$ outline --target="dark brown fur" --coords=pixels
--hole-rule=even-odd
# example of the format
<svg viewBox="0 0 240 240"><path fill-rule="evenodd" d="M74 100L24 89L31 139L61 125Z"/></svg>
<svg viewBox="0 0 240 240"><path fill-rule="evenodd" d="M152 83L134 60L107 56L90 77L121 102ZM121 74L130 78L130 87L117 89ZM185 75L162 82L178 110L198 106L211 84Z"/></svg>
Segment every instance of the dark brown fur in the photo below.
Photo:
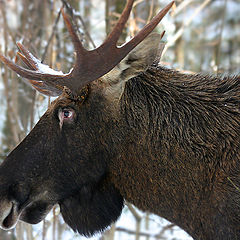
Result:
<svg viewBox="0 0 240 240"><path fill-rule="evenodd" d="M122 134L123 138L121 151L117 160L112 161L111 170L112 180L125 198L141 209L153 212L175 223L181 227L196 239L240 239L240 174L239 170L240 150L240 77L217 77L198 75L184 75L175 71L159 68L152 68L127 82L121 101L120 118L124 126Z"/></svg>

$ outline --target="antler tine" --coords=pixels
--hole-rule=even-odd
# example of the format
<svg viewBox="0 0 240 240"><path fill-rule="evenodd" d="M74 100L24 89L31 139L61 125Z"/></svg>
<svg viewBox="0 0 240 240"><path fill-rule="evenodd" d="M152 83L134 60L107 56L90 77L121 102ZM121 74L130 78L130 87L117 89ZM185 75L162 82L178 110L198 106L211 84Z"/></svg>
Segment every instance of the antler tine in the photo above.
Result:
<svg viewBox="0 0 240 240"><path fill-rule="evenodd" d="M36 70L38 69L34 69L34 68L30 63L28 60L22 53L18 52L17 51L17 55L15 59L18 57L20 57L21 60L32 70ZM15 61L16 63L16 60Z"/></svg>
<svg viewBox="0 0 240 240"><path fill-rule="evenodd" d="M42 89L38 87L33 84L32 85L36 90L44 95L52 97L57 96L59 96L59 94L56 94L55 90L54 92L48 90Z"/></svg>
<svg viewBox="0 0 240 240"><path fill-rule="evenodd" d="M28 80L28 81L32 86L34 88L41 93L48 96L57 96L61 95L63 88L61 89L56 89L55 87L51 88L52 87L47 86L42 82L38 82L34 80Z"/></svg>
<svg viewBox="0 0 240 240"><path fill-rule="evenodd" d="M31 78L35 80L39 80L39 77L36 77L35 73L37 72L34 71L25 69L15 64L15 63L8 59L0 53L0 60L4 63L11 69L21 76L25 78L30 78L31 80Z"/></svg>
<svg viewBox="0 0 240 240"><path fill-rule="evenodd" d="M40 81L32 80L28 79L27 81L38 91L43 94L49 96L56 96L60 94L62 89L58 89L58 91L56 91L56 87L52 88L51 87L46 85L44 82ZM17 54L26 65L32 70L38 70L37 66L36 66L29 62L29 61L22 53L18 52L17 53Z"/></svg>
<svg viewBox="0 0 240 240"><path fill-rule="evenodd" d="M15 63L8 59L0 53L0 60L4 63L10 68L14 71L21 76L25 78L34 80L39 81L46 81L46 79L50 82L54 82L54 81L58 82L58 80L62 80L66 78L68 76L66 75L55 75L47 73L43 73L39 71L35 71L27 69L24 68L15 64Z"/></svg>
<svg viewBox="0 0 240 240"><path fill-rule="evenodd" d="M61 12L65 23L71 38L74 45L74 48L77 54L78 59L79 58L83 55L85 55L88 51L83 47L81 42L70 20L66 14L64 12L63 8L61 8Z"/></svg>
<svg viewBox="0 0 240 240"><path fill-rule="evenodd" d="M59 75L60 76L57 75L45 74L38 71L39 70L37 66L38 65L35 65L33 61L31 62L32 59L27 57L22 54L18 52L18 56L23 60L26 65L32 69L34 70L29 70L21 67L17 65L16 64L5 57L0 53L0 60L4 63L10 68L18 74L23 77L27 79L34 88L43 94L49 96L57 96L61 94L63 88L61 84L57 84L58 80L65 79L65 76ZM48 80L50 79L53 81L49 81L45 82L48 76Z"/></svg>
<svg viewBox="0 0 240 240"><path fill-rule="evenodd" d="M108 45L110 42L116 46L118 40L128 19L131 12L133 6L134 0L128 0L126 5L120 18L115 26L111 32L108 36L104 43L101 45Z"/></svg>
<svg viewBox="0 0 240 240"><path fill-rule="evenodd" d="M37 62L35 58L25 47L25 46L18 42L17 45L19 49L22 52L17 52L17 54L26 65L32 70L39 70L39 67ZM39 81L33 80L28 79L28 82L38 91L45 95L50 96L56 96L60 94L62 89L56 89L56 87L53 87L55 88L46 85L43 81Z"/></svg>
<svg viewBox="0 0 240 240"><path fill-rule="evenodd" d="M22 54L19 52L17 53L27 66L28 66L33 70L39 70L38 67L37 62L31 53L26 49L24 45L23 45L19 42L17 42L17 45L19 49L23 54Z"/></svg>
<svg viewBox="0 0 240 240"><path fill-rule="evenodd" d="M123 55L126 51L127 54L129 52L134 48L149 35L162 19L167 13L170 9L174 3L174 1L170 3L163 9L152 19L150 23L145 26L137 35L128 42L125 44L120 48L119 49L122 53ZM165 31L161 34L161 38L162 38L165 32Z"/></svg>

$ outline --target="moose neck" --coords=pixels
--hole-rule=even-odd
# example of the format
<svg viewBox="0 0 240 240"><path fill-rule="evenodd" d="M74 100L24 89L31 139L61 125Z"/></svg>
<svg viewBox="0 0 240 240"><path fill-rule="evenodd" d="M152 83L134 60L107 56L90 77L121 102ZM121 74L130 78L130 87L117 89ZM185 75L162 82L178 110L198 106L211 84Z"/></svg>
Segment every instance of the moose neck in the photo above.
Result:
<svg viewBox="0 0 240 240"><path fill-rule="evenodd" d="M219 78L207 79L202 76L195 77L195 83L191 75L186 75L163 68L152 68L127 82L120 103L120 109L121 143L117 148L118 157L111 162L110 169L112 180L125 199L143 210L149 210L175 223L197 239L201 239L199 232L203 234L208 231L210 239L215 230L215 226L209 224L219 217L216 212L214 199L218 193L214 192L213 185L217 171L218 178L225 178L227 173L215 167L226 164L221 162L223 150L230 147L232 138L239 138L238 134L232 130L237 126L237 122L224 123L229 132L229 139L225 139L223 146L218 142L224 138L221 123L231 109L224 101L217 103L222 105L221 112L217 114L220 108L215 107L214 97L204 93L213 92L219 87ZM225 219L223 215L217 224L224 224ZM198 77L203 79L203 84L199 85ZM229 162L235 160L230 157Z"/></svg>

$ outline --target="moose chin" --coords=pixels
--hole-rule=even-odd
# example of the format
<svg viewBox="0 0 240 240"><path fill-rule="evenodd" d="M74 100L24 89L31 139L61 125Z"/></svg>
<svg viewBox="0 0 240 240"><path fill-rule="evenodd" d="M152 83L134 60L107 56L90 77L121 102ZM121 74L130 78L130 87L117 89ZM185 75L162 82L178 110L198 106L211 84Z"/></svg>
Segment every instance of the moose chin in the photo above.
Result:
<svg viewBox="0 0 240 240"><path fill-rule="evenodd" d="M0 54L0 60L19 75L28 80L37 91L48 96L58 96L25 139L13 150L0 166L0 226L5 229L13 228L19 219L32 224L37 223L42 220L55 204L59 204L61 213L66 223L75 231L86 236L90 236L105 229L118 219L121 214L125 199L142 210L154 213L172 222L182 228L195 239L215 240L240 239L240 106L240 76L226 76L222 77L199 74L185 74L162 67L158 64L164 45L161 41L162 34L151 32L172 7L173 1L169 4L147 25L133 38L121 47L115 46L129 16L134 0L128 0L125 8L117 24L101 46L91 51L84 49L69 18L62 9L62 14L76 52L76 60L73 70L66 74L50 69L46 72L46 67L25 48L22 44L18 43L19 50L18 55L27 67L22 67Z"/></svg>

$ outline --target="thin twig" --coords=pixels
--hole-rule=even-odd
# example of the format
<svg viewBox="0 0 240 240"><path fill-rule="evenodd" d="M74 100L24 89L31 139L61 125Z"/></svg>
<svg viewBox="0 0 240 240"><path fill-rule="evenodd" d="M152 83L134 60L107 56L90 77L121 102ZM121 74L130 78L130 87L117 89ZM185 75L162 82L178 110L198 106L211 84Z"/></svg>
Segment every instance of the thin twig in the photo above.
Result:
<svg viewBox="0 0 240 240"><path fill-rule="evenodd" d="M83 27L85 33L87 37L91 43L94 48L96 48L96 46L92 38L91 39L91 35L89 33L85 23L81 15L77 15L76 18L78 18L80 21Z"/></svg>
<svg viewBox="0 0 240 240"><path fill-rule="evenodd" d="M131 212L135 218L136 222L135 238L137 240L141 239L140 238L140 225L142 218L137 212L131 204L127 202L126 204Z"/></svg>
<svg viewBox="0 0 240 240"><path fill-rule="evenodd" d="M5 95L7 100L7 106L8 110L7 112L9 119L12 133L15 144L17 144L20 140L20 135L22 135L21 127L20 124L21 122L17 113L13 107L12 104L12 100L9 93L10 93L8 78L9 78L9 72L5 65L5 71L3 76L4 92ZM5 45L4 54L7 55L8 51L8 34L10 31L7 20L6 15L6 10L4 2L1 2L0 7L3 19L4 31L4 39Z"/></svg>
<svg viewBox="0 0 240 240"><path fill-rule="evenodd" d="M227 177L228 180L237 190L238 191L240 192L240 188L232 181L230 177Z"/></svg>
<svg viewBox="0 0 240 240"><path fill-rule="evenodd" d="M164 55L168 48L174 44L182 35L184 31L184 29L190 25L195 17L212 1L210 0L205 0L194 12L189 18L177 32L170 41L168 41L163 51L162 56Z"/></svg>
<svg viewBox="0 0 240 240"><path fill-rule="evenodd" d="M58 23L61 15L61 10L59 10L57 17L55 20L55 22L52 29L52 32L47 42L47 45L45 47L44 52L41 59L43 63L44 59L45 60L48 49L53 38L56 32L57 26Z"/></svg>
<svg viewBox="0 0 240 240"><path fill-rule="evenodd" d="M223 11L221 24L220 29L218 40L218 44L216 46L216 73L219 73L219 68L220 62L221 52L220 50L222 42L222 36L224 28L225 19L226 15L227 4L227 0L224 1Z"/></svg>
<svg viewBox="0 0 240 240"><path fill-rule="evenodd" d="M158 239L163 236L163 235L167 230L171 229L175 226L177 225L171 223L165 226L161 229L160 233L156 234L152 234L148 232L139 232L139 235L142 237L149 237ZM130 235L135 235L136 233L136 231L128 229L122 227L118 227L114 230L120 232L124 232Z"/></svg>
<svg viewBox="0 0 240 240"><path fill-rule="evenodd" d="M141 221L142 217L141 217L130 203L126 202L126 204L129 209L137 221Z"/></svg>
<svg viewBox="0 0 240 240"><path fill-rule="evenodd" d="M147 21L147 24L151 21L153 13L154 5L154 0L152 0L151 3L150 7L149 14Z"/></svg>
<svg viewBox="0 0 240 240"><path fill-rule="evenodd" d="M171 223L167 225L162 228L159 234L155 235L156 239L157 238L163 237L164 233L168 230L171 229L176 226L175 224Z"/></svg>
<svg viewBox="0 0 240 240"><path fill-rule="evenodd" d="M135 235L136 233L136 231L128 229L121 227L117 227L115 231L122 232L124 232L130 235ZM146 232L139 232L139 235L145 237L154 237L154 235Z"/></svg>
<svg viewBox="0 0 240 240"><path fill-rule="evenodd" d="M172 17L176 17L180 12L181 14L181 11L185 9L188 5L194 1L195 0L186 0L182 2L181 2L173 12Z"/></svg>
<svg viewBox="0 0 240 240"><path fill-rule="evenodd" d="M67 10L70 14L74 22L74 23L77 27L77 31L79 32L79 29L76 19L79 19L83 27L84 32L86 36L89 40L94 48L96 48L96 46L88 31L88 30L84 21L80 14L76 15L74 12L72 6L69 4L70 3L64 0L61 0L64 5L65 6Z"/></svg>
<svg viewBox="0 0 240 240"><path fill-rule="evenodd" d="M145 0L136 0L133 5L133 9L134 8L139 4Z"/></svg>

